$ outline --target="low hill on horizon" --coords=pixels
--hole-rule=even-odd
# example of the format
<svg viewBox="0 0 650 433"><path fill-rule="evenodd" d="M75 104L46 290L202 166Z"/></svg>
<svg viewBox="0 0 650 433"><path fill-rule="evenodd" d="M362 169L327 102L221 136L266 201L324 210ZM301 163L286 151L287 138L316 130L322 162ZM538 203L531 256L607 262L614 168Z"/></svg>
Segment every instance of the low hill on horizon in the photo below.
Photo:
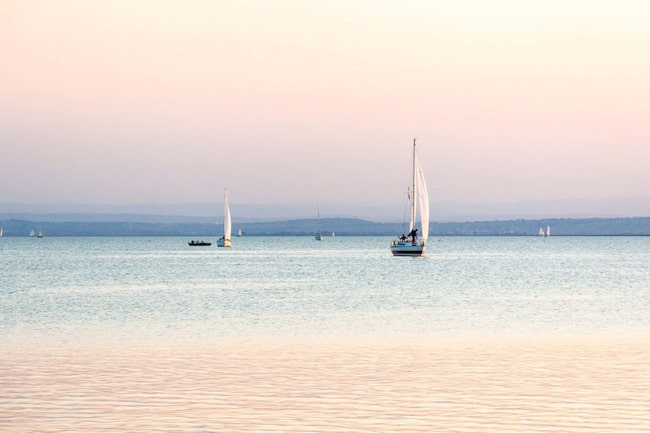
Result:
<svg viewBox="0 0 650 433"><path fill-rule="evenodd" d="M632 218L596 218L576 219L566 218L544 219L527 219L460 222L431 222L430 227L430 237L437 236L537 236L540 227L551 226L552 236L650 236L650 217L634 217ZM138 221L37 221L18 219L1 219L0 224L6 237L21 237L28 236L31 230L42 230L46 236L161 236L220 237L223 229L221 224L198 222L158 222L154 223ZM313 236L320 225L322 233L327 236L334 233L338 236L392 236L406 232L407 228L402 223L383 223L354 218L324 218L320 219L298 219L279 221L257 222L233 222L233 233L241 229L245 236Z"/></svg>
<svg viewBox="0 0 650 433"><path fill-rule="evenodd" d="M580 198L557 200L534 200L514 202L492 202L482 203L439 201L431 201L431 219L449 222L461 222L525 219L529 220L571 218L617 218L650 216L650 195L639 197L623 197L604 199L588 199ZM223 213L223 204L219 202L205 203L75 204L45 204L0 202L0 219L17 219L35 221L145 222L152 223L182 223L193 222L216 223L221 220ZM240 223L278 221L315 218L317 214L316 203L272 204L231 202L229 207ZM326 218L351 218L382 222L400 222L404 215L404 207L386 203L336 203L320 202L320 216Z"/></svg>

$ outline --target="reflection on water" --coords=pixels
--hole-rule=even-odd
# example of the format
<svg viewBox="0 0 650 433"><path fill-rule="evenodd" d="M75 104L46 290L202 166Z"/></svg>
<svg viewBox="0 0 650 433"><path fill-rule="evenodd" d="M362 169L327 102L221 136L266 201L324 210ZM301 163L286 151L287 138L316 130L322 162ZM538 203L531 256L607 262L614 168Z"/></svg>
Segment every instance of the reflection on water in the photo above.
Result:
<svg viewBox="0 0 650 433"><path fill-rule="evenodd" d="M204 432L243 431L369 431L453 431L476 432L529 431L546 432L647 431L650 426L650 354L647 339L629 339L624 341L504 342L443 341L436 343L347 342L323 344L281 342L223 344L174 347L85 347L77 351L24 350L19 353L3 353L0 358L0 430L24 432L84 431L101 432L128 431L199 431Z"/></svg>

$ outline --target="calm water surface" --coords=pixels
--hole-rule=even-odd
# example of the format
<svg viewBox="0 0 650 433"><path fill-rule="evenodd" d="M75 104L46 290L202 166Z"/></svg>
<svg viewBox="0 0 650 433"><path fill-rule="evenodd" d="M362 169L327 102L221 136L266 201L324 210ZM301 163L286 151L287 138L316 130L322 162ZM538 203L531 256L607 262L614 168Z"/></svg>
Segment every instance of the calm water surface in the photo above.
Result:
<svg viewBox="0 0 650 433"><path fill-rule="evenodd" d="M5 238L0 239L0 340L6 344L43 339L67 341L88 338L102 338L119 340L206 339L277 336L316 337L348 336L451 335L471 333L572 333L576 334L646 332L650 329L650 237L447 237L431 239L426 258L395 258L390 255L387 238L334 237L318 242L309 237L245 237L233 239L233 249L189 247L185 238Z"/></svg>
<svg viewBox="0 0 650 433"><path fill-rule="evenodd" d="M184 238L2 238L0 247L0 431L27 432L422 432L640 432L650 432L650 238L443 238L431 240L427 258L392 258L386 238L265 238L235 238L233 249L189 248Z"/></svg>

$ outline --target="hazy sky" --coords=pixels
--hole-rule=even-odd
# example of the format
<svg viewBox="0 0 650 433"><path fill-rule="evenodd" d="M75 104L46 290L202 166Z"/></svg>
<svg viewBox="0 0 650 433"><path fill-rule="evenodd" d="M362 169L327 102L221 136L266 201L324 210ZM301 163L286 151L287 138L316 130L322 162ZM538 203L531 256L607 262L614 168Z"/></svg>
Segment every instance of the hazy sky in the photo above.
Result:
<svg viewBox="0 0 650 433"><path fill-rule="evenodd" d="M285 203L352 202L384 204L401 199L408 177L410 144L416 136L433 201L508 202L535 199L597 198L648 195L650 183L650 2L644 0L502 1L286 1L173 1L5 0L0 2L0 202L60 203L221 202L223 186L229 187L232 202Z"/></svg>

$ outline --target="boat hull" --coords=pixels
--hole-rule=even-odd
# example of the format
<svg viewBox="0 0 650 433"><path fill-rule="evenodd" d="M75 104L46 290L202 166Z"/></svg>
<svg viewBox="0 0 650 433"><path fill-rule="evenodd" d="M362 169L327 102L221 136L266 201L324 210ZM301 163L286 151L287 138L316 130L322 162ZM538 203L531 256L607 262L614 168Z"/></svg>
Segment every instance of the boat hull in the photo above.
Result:
<svg viewBox="0 0 650 433"><path fill-rule="evenodd" d="M390 249L393 256L421 256L425 255L426 245L421 243L419 244L415 244L408 242L397 242L393 241L395 242L391 242Z"/></svg>
<svg viewBox="0 0 650 433"><path fill-rule="evenodd" d="M231 240L229 239L224 239L226 240L221 239L217 241L217 247L231 247Z"/></svg>
<svg viewBox="0 0 650 433"><path fill-rule="evenodd" d="M188 242L188 245L191 246L211 246L211 243L209 242L197 242L191 241L193 242Z"/></svg>

